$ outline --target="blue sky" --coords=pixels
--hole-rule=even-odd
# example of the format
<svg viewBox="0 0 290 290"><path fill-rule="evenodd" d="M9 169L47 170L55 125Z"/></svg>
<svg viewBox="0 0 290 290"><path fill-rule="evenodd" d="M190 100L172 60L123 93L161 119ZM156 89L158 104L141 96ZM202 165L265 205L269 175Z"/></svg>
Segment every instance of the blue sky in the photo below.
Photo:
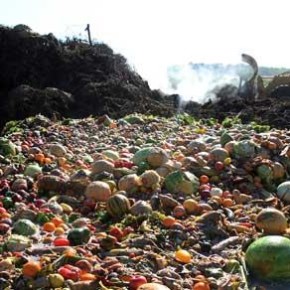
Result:
<svg viewBox="0 0 290 290"><path fill-rule="evenodd" d="M1 24L11 26L22 23L30 26L33 30L42 34L51 32L58 37L71 36L86 36L84 29L87 23L90 23L93 38L98 41L105 42L116 51L124 55L132 66L154 87L158 88L166 86L167 78L166 69L169 65L193 62L214 62L239 63L241 53L247 53L254 56L260 65L279 66L285 66L290 67L289 14L289 5L287 0L266 0L262 1L254 0L85 0L79 1L69 0L2 0L0 14Z"/></svg>

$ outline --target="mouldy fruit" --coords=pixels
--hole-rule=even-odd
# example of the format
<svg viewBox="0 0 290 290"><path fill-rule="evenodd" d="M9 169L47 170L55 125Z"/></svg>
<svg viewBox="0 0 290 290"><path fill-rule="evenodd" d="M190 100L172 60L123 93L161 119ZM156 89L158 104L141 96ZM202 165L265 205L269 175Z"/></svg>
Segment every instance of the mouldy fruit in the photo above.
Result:
<svg viewBox="0 0 290 290"><path fill-rule="evenodd" d="M147 160L149 164L152 168L156 168L161 166L166 163L169 159L169 157L167 153L164 149L157 147L153 147L149 152L147 158Z"/></svg>
<svg viewBox="0 0 290 290"><path fill-rule="evenodd" d="M147 170L140 176L141 182L142 180L142 185L147 188L153 188L158 186L160 182L161 179L159 175L156 171L152 170Z"/></svg>
<svg viewBox="0 0 290 290"><path fill-rule="evenodd" d="M101 181L93 181L86 187L85 194L86 197L89 198L93 199L94 201L101 202L106 202L111 195L111 189L109 185L105 182Z"/></svg>
<svg viewBox="0 0 290 290"><path fill-rule="evenodd" d="M251 273L262 279L271 280L290 279L290 273L289 269L290 265L290 240L285 237L277 235L272 235L270 236L266 236L258 239L251 244L246 251L245 260L249 270Z"/></svg>
<svg viewBox="0 0 290 290"><path fill-rule="evenodd" d="M284 214L280 211L274 208L267 208L260 211L256 218L256 225L259 229L264 231L265 234L284 234L287 228L287 220Z"/></svg>
<svg viewBox="0 0 290 290"><path fill-rule="evenodd" d="M98 160L93 163L91 169L92 174L98 174L104 172L112 173L114 169L114 164L108 160L102 159L103 160Z"/></svg>
<svg viewBox="0 0 290 290"><path fill-rule="evenodd" d="M50 154L51 154L57 157L61 157L65 156L65 155L67 152L66 148L63 145L59 144L52 144L50 147Z"/></svg>
<svg viewBox="0 0 290 290"><path fill-rule="evenodd" d="M129 193L132 193L137 191L140 185L141 186L142 184L140 179L141 178L136 175L138 174L129 174L124 176L119 180L118 185L119 190L125 191Z"/></svg>

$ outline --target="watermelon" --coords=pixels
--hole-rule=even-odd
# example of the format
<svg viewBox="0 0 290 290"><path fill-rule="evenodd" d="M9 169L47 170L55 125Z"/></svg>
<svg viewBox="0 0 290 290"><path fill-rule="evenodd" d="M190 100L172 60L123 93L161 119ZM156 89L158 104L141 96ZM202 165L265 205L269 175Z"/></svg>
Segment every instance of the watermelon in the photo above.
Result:
<svg viewBox="0 0 290 290"><path fill-rule="evenodd" d="M276 235L272 235L270 236L265 236L258 239L251 244L246 251L245 256L245 260L250 273L256 276L261 279L270 280L290 279L290 239L282 236Z"/></svg>

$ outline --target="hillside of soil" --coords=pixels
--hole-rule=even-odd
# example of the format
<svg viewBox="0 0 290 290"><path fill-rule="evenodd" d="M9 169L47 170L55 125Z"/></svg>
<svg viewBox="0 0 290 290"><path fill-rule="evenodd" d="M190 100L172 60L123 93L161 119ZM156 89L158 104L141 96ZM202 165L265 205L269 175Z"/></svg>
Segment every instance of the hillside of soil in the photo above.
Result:
<svg viewBox="0 0 290 290"><path fill-rule="evenodd" d="M121 55L116 53L107 45L103 43L96 43L92 45L77 39L69 39L60 42L53 34L41 35L32 31L27 25L18 25L12 28L0 25L0 95L2 103L0 109L1 118L0 123L1 129L8 120L20 120L40 113L48 117L57 117L84 118L91 115L96 116L107 114L111 117L118 118L133 113L143 113L164 116L171 116L177 112L179 95L167 95L158 90L152 90L144 79L129 66L126 59ZM289 128L290 120L289 114L290 102L290 91L288 87L282 88L282 92L275 93L283 98L268 98L258 101L237 99L235 94L236 90L229 87L218 92L221 97L218 101L201 104L192 101L184 107L184 111L197 118L216 118L220 121L227 117L233 117L237 116L244 122L254 121L264 124L269 124L278 128Z"/></svg>

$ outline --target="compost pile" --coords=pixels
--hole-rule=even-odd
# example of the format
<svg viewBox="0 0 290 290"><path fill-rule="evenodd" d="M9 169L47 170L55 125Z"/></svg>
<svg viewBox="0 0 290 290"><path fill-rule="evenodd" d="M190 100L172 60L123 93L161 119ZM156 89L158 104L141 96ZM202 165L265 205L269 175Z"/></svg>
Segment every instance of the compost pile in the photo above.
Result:
<svg viewBox="0 0 290 290"><path fill-rule="evenodd" d="M233 118L221 123L212 119L196 121L185 114L170 118L156 117L149 115L132 114L115 120L107 115L77 119L65 119L61 121L53 121L40 115L6 123L0 142L1 161L0 208L1 255L0 266L0 289L7 289L136 289L145 282L162 285L167 289L247 289L249 282L244 259L246 250L253 240L269 232L288 237L289 192L278 188L286 182L290 167L290 131L273 129L256 124L244 125ZM264 208L275 208L283 217L282 226L272 218L263 226L261 218L256 218Z"/></svg>
<svg viewBox="0 0 290 290"><path fill-rule="evenodd" d="M114 118L118 118L135 112L165 116L173 116L178 107L178 95L166 95L158 90L151 90L147 82L128 65L126 60L122 55L114 53L110 47L103 43L96 43L91 46L82 40L76 39L58 40L51 34L43 35L33 32L27 25L18 25L13 28L0 26L0 67L0 94L2 105L0 109L1 118L0 127L10 120L20 120L40 113L48 117L54 116L80 118L92 115L98 116L107 114ZM289 87L279 88L262 100L236 99L231 87L224 86L219 93L218 101L201 104L192 101L186 105L184 110L197 118L207 118L214 117L221 121L226 117L239 115L243 122L255 121L261 124L269 124L277 128L289 128Z"/></svg>
<svg viewBox="0 0 290 290"><path fill-rule="evenodd" d="M121 55L115 54L111 48L105 44L99 43L92 46L78 39L70 39L62 42L56 39L52 34L42 35L33 32L26 25L19 25L12 28L0 26L0 40L1 44L0 53L0 62L1 70L0 74L1 118L1 127L7 120L20 119L40 113L50 117L55 114L59 116L77 117L86 117L90 115L101 115L105 113L115 117L134 112L160 114L167 116L173 113L172 106L165 105L160 101L164 99L159 91L151 90L148 85L127 63L126 59Z"/></svg>

